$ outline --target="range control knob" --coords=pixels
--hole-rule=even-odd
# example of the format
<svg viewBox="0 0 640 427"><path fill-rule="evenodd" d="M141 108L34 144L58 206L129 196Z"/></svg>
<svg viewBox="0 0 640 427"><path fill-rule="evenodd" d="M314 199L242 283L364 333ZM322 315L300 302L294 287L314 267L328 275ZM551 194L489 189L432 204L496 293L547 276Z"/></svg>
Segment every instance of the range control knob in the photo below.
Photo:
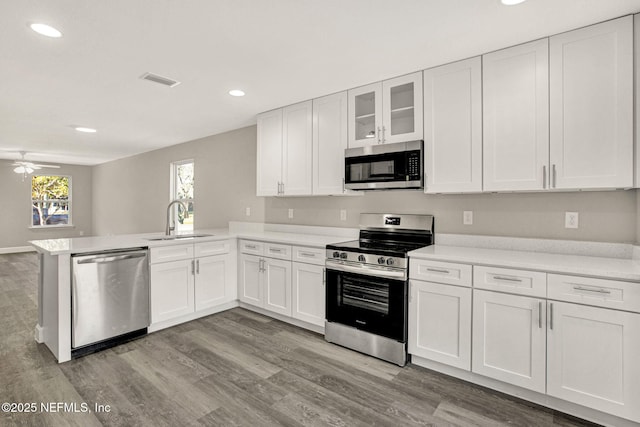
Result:
<svg viewBox="0 0 640 427"><path fill-rule="evenodd" d="M393 258L389 258L386 260L386 264L392 266L390 265L394 265L394 263L395 263Z"/></svg>
<svg viewBox="0 0 640 427"><path fill-rule="evenodd" d="M378 260L378 264L384 264L385 262L385 258L383 257L379 257Z"/></svg>
<svg viewBox="0 0 640 427"><path fill-rule="evenodd" d="M343 259L347 259L348 256L346 252L342 252L341 254L340 252L340 258Z"/></svg>
<svg viewBox="0 0 640 427"><path fill-rule="evenodd" d="M366 261L366 257L365 256L361 254L361 255L358 256L358 261L360 262L364 262Z"/></svg>
<svg viewBox="0 0 640 427"><path fill-rule="evenodd" d="M338 258L340 257L340 253L338 251L334 251L332 254L333 259L334 258Z"/></svg>

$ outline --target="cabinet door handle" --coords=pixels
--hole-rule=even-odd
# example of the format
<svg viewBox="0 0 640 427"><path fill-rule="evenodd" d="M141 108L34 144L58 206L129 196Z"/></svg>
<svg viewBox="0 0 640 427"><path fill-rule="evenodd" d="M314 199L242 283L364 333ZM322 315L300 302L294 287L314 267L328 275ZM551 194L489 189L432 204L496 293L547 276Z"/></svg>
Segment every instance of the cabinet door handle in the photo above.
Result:
<svg viewBox="0 0 640 427"><path fill-rule="evenodd" d="M539 313L539 329L543 328L542 327L542 302L540 302L538 303Z"/></svg>
<svg viewBox="0 0 640 427"><path fill-rule="evenodd" d="M435 272L439 273L450 274L450 270L434 268L427 268L427 271Z"/></svg>
<svg viewBox="0 0 640 427"><path fill-rule="evenodd" d="M381 136L382 132L381 127L379 127L377 128L378 132L378 144L382 143L381 142Z"/></svg>
<svg viewBox="0 0 640 427"><path fill-rule="evenodd" d="M282 191L281 189L281 195L284 195L285 193L285 184L283 181L281 184Z"/></svg>
<svg viewBox="0 0 640 427"><path fill-rule="evenodd" d="M194 275L195 275L195 261L193 260L191 260L191 274Z"/></svg>
<svg viewBox="0 0 640 427"><path fill-rule="evenodd" d="M323 268L323 281L322 283L324 287L326 284L326 268Z"/></svg>
<svg viewBox="0 0 640 427"><path fill-rule="evenodd" d="M550 321L549 326L550 330L553 330L553 303L549 303L549 317Z"/></svg>
<svg viewBox="0 0 640 427"><path fill-rule="evenodd" d="M259 272L263 272L265 271L264 264L264 259L259 259Z"/></svg>
<svg viewBox="0 0 640 427"><path fill-rule="evenodd" d="M383 124L382 129L382 143L385 143L386 141L386 128Z"/></svg>
<svg viewBox="0 0 640 427"><path fill-rule="evenodd" d="M577 285L579 286L573 286L573 289L576 290L581 291L585 291L603 294L611 294L611 291L605 289L599 288L601 289L596 289L588 288L581 286Z"/></svg>
<svg viewBox="0 0 640 427"><path fill-rule="evenodd" d="M346 192L345 183L345 178L342 178L342 193L345 193Z"/></svg>
<svg viewBox="0 0 640 427"><path fill-rule="evenodd" d="M494 279L497 280L512 282L522 282L522 279L513 277L501 276L493 276Z"/></svg>
<svg viewBox="0 0 640 427"><path fill-rule="evenodd" d="M556 166L554 163L552 166L552 184L553 188L556 188L557 183L556 181L557 177Z"/></svg>
<svg viewBox="0 0 640 427"><path fill-rule="evenodd" d="M200 274L200 261L199 263L200 259L196 260L196 274Z"/></svg>
<svg viewBox="0 0 640 427"><path fill-rule="evenodd" d="M547 168L545 164L543 167L543 183L542 188L545 189L546 189L547 185Z"/></svg>

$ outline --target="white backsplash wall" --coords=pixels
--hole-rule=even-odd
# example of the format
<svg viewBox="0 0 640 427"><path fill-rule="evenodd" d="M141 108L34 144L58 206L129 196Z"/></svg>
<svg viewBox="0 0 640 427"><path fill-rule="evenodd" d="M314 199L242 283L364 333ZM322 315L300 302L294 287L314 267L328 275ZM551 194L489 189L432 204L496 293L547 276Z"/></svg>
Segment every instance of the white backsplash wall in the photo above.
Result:
<svg viewBox="0 0 640 427"><path fill-rule="evenodd" d="M434 214L436 233L467 234L623 243L635 243L638 239L640 203L637 199L636 190L587 192L466 194L456 195L426 195L420 191L394 190L369 192L362 196L346 197L288 197L282 198L266 197L265 222L272 223L349 227L358 227L359 214L365 212L408 213ZM579 227L575 229L565 229L565 212L579 212ZM463 211L473 211L473 225L463 225ZM347 210L347 221L340 221L340 209ZM288 218L289 209L293 209L293 219Z"/></svg>

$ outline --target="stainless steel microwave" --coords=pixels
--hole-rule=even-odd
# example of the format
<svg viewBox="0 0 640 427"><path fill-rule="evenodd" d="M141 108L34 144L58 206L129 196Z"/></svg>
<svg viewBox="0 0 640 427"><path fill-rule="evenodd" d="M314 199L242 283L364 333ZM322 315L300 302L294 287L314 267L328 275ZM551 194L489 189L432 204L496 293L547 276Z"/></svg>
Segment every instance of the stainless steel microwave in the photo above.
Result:
<svg viewBox="0 0 640 427"><path fill-rule="evenodd" d="M345 149L345 188L355 190L400 189L423 189L423 140L405 142Z"/></svg>

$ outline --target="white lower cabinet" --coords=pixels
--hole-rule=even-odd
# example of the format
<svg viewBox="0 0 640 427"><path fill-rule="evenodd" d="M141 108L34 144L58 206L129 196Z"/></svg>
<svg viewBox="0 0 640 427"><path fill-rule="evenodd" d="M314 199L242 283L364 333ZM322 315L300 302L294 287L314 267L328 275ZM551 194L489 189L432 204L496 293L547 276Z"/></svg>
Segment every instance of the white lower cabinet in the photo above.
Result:
<svg viewBox="0 0 640 427"><path fill-rule="evenodd" d="M194 312L194 276L192 272L192 260L177 260L179 261L166 262L158 264L154 264L150 265L151 291L151 324L168 320Z"/></svg>
<svg viewBox="0 0 640 427"><path fill-rule="evenodd" d="M292 316L297 319L319 326L324 327L325 315L325 266L295 262L292 265L292 289L293 309Z"/></svg>
<svg viewBox="0 0 640 427"><path fill-rule="evenodd" d="M482 375L545 394L546 365L545 361L546 353L545 300L482 290L473 290L473 347L472 371Z"/></svg>
<svg viewBox="0 0 640 427"><path fill-rule="evenodd" d="M198 312L214 308L219 305L233 301L237 298L236 283L235 255L230 249L230 241L216 241L163 247L151 249L150 281L151 321L152 325L162 322L169 321ZM196 255L216 254L205 256ZM181 321L191 320L186 318Z"/></svg>
<svg viewBox="0 0 640 427"><path fill-rule="evenodd" d="M472 292L471 288L414 280L410 280L409 320L408 337L408 350L410 354L469 371L471 369L471 302Z"/></svg>
<svg viewBox="0 0 640 427"><path fill-rule="evenodd" d="M562 302L553 302L549 301L549 323L547 335L548 354L547 393L552 396L608 413L640 422L640 314Z"/></svg>
<svg viewBox="0 0 640 427"><path fill-rule="evenodd" d="M258 251L268 253L280 258L274 258L244 253L240 254L239 285L239 298L241 302L257 306L276 313L291 316L291 246L255 243L255 245L247 241L241 241L241 250L248 246L259 248ZM257 249L251 249L253 253Z"/></svg>

